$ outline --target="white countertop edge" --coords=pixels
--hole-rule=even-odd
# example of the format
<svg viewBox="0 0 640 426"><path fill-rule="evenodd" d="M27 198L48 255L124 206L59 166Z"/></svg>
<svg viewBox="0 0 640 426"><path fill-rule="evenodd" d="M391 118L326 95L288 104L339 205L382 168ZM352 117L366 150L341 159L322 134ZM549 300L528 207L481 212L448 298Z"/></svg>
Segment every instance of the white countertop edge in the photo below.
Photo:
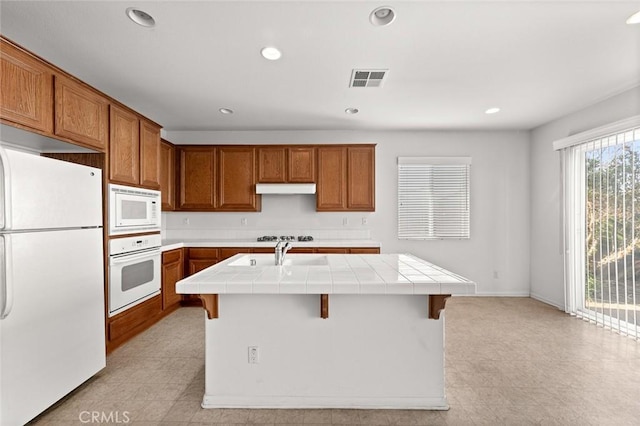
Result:
<svg viewBox="0 0 640 426"><path fill-rule="evenodd" d="M212 280L210 276L205 279L207 268L176 283L176 292L182 294L372 294L395 295L432 295L436 294L469 295L476 294L477 290L475 283L461 276L432 264L411 254L399 254L393 254L406 256L430 268L436 269L449 278L447 280L428 282L412 282L398 272L402 278L396 281L370 282L357 280L352 282L336 283L329 277L329 282L310 281L306 278L297 284L289 281L272 281L268 279L238 282L235 274L228 279L221 278ZM237 254L209 268L217 268L221 270L231 263L247 254ZM355 256L387 258L391 255L360 255L326 254L336 259L345 256ZM462 282L451 282L452 278L458 279ZM238 270L237 274L248 269ZM316 266L313 268L326 268ZM266 256L258 254L254 256Z"/></svg>
<svg viewBox="0 0 640 426"><path fill-rule="evenodd" d="M163 252L186 247L201 248L275 248L276 242L262 242L242 240L210 240L206 239L200 240L189 240L179 241L171 239L172 240L163 240L161 248ZM380 248L381 244L377 241L373 240L316 240L309 242L301 242L293 241L291 246L302 248L343 248L347 247L352 248Z"/></svg>

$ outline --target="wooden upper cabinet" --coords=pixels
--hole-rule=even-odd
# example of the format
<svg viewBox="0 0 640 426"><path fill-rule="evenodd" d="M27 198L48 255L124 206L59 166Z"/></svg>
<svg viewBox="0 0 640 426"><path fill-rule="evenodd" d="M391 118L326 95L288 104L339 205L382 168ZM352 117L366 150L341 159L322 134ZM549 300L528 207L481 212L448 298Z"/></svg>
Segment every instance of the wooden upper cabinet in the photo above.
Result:
<svg viewBox="0 0 640 426"><path fill-rule="evenodd" d="M347 209L359 211L375 211L375 146L364 146L362 147L351 147L347 148L348 163L347 168L348 172L347 177L348 186L347 191Z"/></svg>
<svg viewBox="0 0 640 426"><path fill-rule="evenodd" d="M283 183L287 182L287 149L284 147L262 147L257 148L258 162L258 183Z"/></svg>
<svg viewBox="0 0 640 426"><path fill-rule="evenodd" d="M288 181L295 183L311 183L316 182L315 163L316 165L315 154L316 149L313 147L290 147L288 150Z"/></svg>
<svg viewBox="0 0 640 426"><path fill-rule="evenodd" d="M317 211L375 211L375 145L363 145L361 146L325 146L317 148L318 158L317 207Z"/></svg>
<svg viewBox="0 0 640 426"><path fill-rule="evenodd" d="M317 151L318 159L318 175L316 200L317 204L316 209L319 211L338 211L346 209L347 199L347 147L340 147L327 146L325 147L318 147Z"/></svg>
<svg viewBox="0 0 640 426"><path fill-rule="evenodd" d="M233 146L220 146L218 150L218 209L228 211L260 211L260 197L255 192L256 175L255 147Z"/></svg>
<svg viewBox="0 0 640 426"><path fill-rule="evenodd" d="M55 135L67 138L98 149L102 152L106 150L109 134L109 101L98 93L83 85L69 78L59 75L55 75Z"/></svg>
<svg viewBox="0 0 640 426"><path fill-rule="evenodd" d="M0 39L0 118L19 125L26 126L47 133L53 134L53 74L51 68L42 62L12 45L4 39Z"/></svg>
<svg viewBox="0 0 640 426"><path fill-rule="evenodd" d="M162 207L162 211L170 211L175 209L175 146L163 140L160 145L160 184Z"/></svg>
<svg viewBox="0 0 640 426"><path fill-rule="evenodd" d="M312 183L316 181L315 176L315 147L298 147L276 146L274 147L261 147L257 148L258 162L258 183Z"/></svg>
<svg viewBox="0 0 640 426"><path fill-rule="evenodd" d="M160 127L146 120L140 120L140 184L146 187L160 189L160 165L161 161L160 156Z"/></svg>
<svg viewBox="0 0 640 426"><path fill-rule="evenodd" d="M216 206L216 192L215 188L216 166L216 148L212 146L205 146L203 147L181 147L177 148L177 155L179 156L178 185L178 208L184 210L213 210Z"/></svg>
<svg viewBox="0 0 640 426"><path fill-rule="evenodd" d="M126 184L139 184L139 167L140 163L139 154L139 119L134 113L111 104L110 111L110 147L109 151L110 155L110 180L116 182Z"/></svg>

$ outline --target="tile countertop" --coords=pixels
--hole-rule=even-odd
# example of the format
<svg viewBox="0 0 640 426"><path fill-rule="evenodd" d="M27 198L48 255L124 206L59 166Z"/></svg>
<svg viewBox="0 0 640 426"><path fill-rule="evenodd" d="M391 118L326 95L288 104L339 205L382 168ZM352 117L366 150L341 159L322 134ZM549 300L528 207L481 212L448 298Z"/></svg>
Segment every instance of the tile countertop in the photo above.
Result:
<svg viewBox="0 0 640 426"><path fill-rule="evenodd" d="M404 294L428 295L433 294L476 294L476 284L456 274L409 254L348 254L288 254L285 258L285 266L276 266L272 264L274 256L270 254L239 254L178 282L176 288L178 293L191 294ZM251 259L255 259L257 266L250 266Z"/></svg>
<svg viewBox="0 0 640 426"><path fill-rule="evenodd" d="M162 252L185 247L212 247L210 248L225 247L242 248L246 247L255 248L272 248L276 246L276 241L268 242L258 242L254 240L232 240L190 239L184 240L170 239L162 240ZM380 243L373 240L316 240L308 242L291 241L294 248L313 247L313 248L334 247L338 248L345 247L370 248L380 248Z"/></svg>

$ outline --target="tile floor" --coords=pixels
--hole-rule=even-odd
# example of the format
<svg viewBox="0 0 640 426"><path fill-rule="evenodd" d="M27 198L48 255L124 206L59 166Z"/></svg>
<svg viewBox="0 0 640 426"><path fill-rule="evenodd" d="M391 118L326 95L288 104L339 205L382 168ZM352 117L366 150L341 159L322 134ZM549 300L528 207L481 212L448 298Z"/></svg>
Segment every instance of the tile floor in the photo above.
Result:
<svg viewBox="0 0 640 426"><path fill-rule="evenodd" d="M205 410L199 407L204 388L203 311L197 308L182 308L109 355L105 369L31 423L41 425L70 425L93 424L90 412L105 413L106 418L98 418L104 424L165 425L226 424L421 425L529 425L640 425L640 343L568 316L552 307L528 298L482 298L463 297L450 299L446 309L446 377L450 411L388 410Z"/></svg>

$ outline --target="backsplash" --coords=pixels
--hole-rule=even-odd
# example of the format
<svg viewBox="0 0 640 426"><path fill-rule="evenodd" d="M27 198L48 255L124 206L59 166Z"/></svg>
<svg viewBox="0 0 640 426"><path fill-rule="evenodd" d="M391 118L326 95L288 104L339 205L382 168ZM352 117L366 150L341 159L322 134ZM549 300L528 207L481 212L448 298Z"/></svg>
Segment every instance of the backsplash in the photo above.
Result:
<svg viewBox="0 0 640 426"><path fill-rule="evenodd" d="M162 236L166 239L204 239L227 240L253 240L262 235L310 235L319 240L371 239L370 227L376 215L369 212L315 212L315 195L264 195L262 199L262 212L233 213L219 212L162 212Z"/></svg>

